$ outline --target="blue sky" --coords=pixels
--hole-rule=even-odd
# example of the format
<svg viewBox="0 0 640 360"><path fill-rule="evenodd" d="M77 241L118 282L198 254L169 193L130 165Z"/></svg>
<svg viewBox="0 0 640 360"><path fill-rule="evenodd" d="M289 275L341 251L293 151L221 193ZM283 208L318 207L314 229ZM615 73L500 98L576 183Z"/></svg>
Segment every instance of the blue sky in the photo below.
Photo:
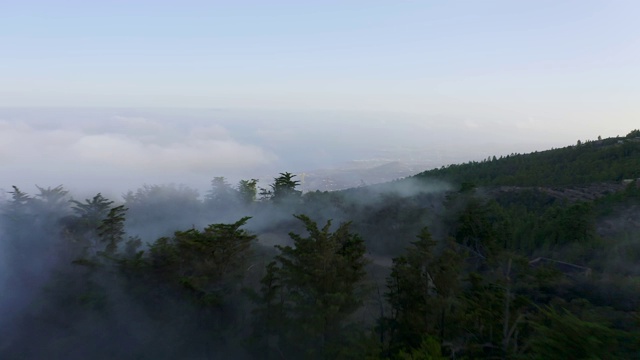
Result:
<svg viewBox="0 0 640 360"><path fill-rule="evenodd" d="M455 123L439 136L457 145L477 135L490 142L512 146L505 139L517 142L528 140L539 150L553 140L557 146L573 143L578 139L623 135L640 124L640 29L638 1L425 1L58 1L0 1L0 107L201 108L234 109L253 119L249 126L262 129L265 121L273 123L273 111L295 111L297 121L321 123L325 111L343 112L341 123L351 124L341 130L347 139L372 123L371 113L386 124L371 140L371 147L401 145L407 134L417 134L410 142L418 144L420 135L411 129L402 136L385 138L401 120L428 131L435 121ZM7 131L29 137L39 131L33 114L25 117L5 112L0 121ZM259 159L282 159L282 155L262 144L242 143L242 129L226 132L236 145L248 146L246 155L257 151ZM130 115L114 112L95 121L120 121ZM138 144L146 144L139 133L120 134ZM272 133L295 133L284 125L266 129ZM82 120L78 112L68 112L68 121ZM220 127L213 116L208 125ZM456 139L456 128L466 134ZM145 118L148 123L158 123L159 119ZM46 139L57 139L49 133Z"/></svg>
<svg viewBox="0 0 640 360"><path fill-rule="evenodd" d="M634 100L639 93L640 67L640 3L633 1L326 1L25 1L4 1L0 12L1 72L2 77L0 105L237 107L244 108L386 110L425 113L444 113L498 117L539 117L557 120L617 118L626 119L639 115Z"/></svg>

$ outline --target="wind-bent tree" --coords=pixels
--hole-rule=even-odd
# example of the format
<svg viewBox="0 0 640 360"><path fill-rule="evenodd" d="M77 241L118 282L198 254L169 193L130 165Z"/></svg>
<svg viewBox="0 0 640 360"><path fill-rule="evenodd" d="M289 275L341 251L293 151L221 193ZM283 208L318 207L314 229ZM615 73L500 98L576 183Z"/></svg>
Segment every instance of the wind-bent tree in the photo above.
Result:
<svg viewBox="0 0 640 360"><path fill-rule="evenodd" d="M28 194L23 192L16 186L12 186L13 191L9 192L12 196L12 198L7 209L6 215L10 216L22 214L26 213L28 206L32 199Z"/></svg>
<svg viewBox="0 0 640 360"><path fill-rule="evenodd" d="M100 192L91 199L85 199L85 203L74 200L69 201L73 204L72 209L78 218L79 217L83 224L91 228L97 227L102 219L106 216L109 210L109 206L114 203L114 202L107 199L102 196Z"/></svg>
<svg viewBox="0 0 640 360"><path fill-rule="evenodd" d="M36 186L39 191L35 196L40 211L50 214L55 214L60 216L67 212L68 206L68 202L67 200L69 196L68 191L64 189L62 185L60 185L53 188L49 187L45 188Z"/></svg>

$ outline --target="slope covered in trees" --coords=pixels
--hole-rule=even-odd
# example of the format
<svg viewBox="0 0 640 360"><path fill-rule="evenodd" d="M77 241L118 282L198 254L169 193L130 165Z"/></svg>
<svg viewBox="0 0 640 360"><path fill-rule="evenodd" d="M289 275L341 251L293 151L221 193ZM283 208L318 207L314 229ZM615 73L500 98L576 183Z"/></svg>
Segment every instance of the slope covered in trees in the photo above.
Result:
<svg viewBox="0 0 640 360"><path fill-rule="evenodd" d="M600 140L580 142L576 145L558 149L536 152L529 154L511 154L506 156L492 157L479 162L475 161L463 164L453 165L420 173L415 177L438 179L460 184L464 182L471 182L480 186L561 186L587 184L599 182L621 181L625 179L633 179L640 178L640 134L639 130L634 130L625 137L610 138Z"/></svg>
<svg viewBox="0 0 640 360"><path fill-rule="evenodd" d="M0 359L220 359L463 359L486 358L533 359L629 359L640 352L640 185L622 180L636 177L639 144L633 131L622 143L609 139L557 150L453 166L395 182L337 192L300 193L295 175L284 171L267 189L258 189L256 180L241 180L235 187L222 177L214 177L204 198L186 186L150 185L125 194L121 202L98 195L80 201L62 186L37 189L35 196L14 187L0 209ZM592 186L591 182L616 184L592 196L562 196L553 192Z"/></svg>

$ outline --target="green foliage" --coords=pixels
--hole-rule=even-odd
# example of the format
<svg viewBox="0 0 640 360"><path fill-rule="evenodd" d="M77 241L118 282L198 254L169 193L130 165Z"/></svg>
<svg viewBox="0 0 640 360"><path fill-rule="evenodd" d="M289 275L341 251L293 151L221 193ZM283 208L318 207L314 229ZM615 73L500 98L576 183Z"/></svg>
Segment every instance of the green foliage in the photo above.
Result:
<svg viewBox="0 0 640 360"><path fill-rule="evenodd" d="M0 241L0 245L2 252L6 253L4 261L9 262L34 264L32 259L33 253L47 252L51 254L58 254L61 250L56 243L59 239L58 235L62 230L59 223L69 212L68 193L62 186L44 188L36 186L39 192L35 196L31 196L13 185L13 191L9 191L11 198L3 208L1 221L3 237ZM36 261L37 265L32 265L27 271L37 272L40 267L45 265L48 261Z"/></svg>
<svg viewBox="0 0 640 360"><path fill-rule="evenodd" d="M535 332L531 342L531 359L549 359L553 358L574 359L628 359L634 351L631 339L622 332L611 328L603 323L583 320L565 309L558 310L552 307L546 307L541 310L541 319L533 323Z"/></svg>
<svg viewBox="0 0 640 360"><path fill-rule="evenodd" d="M485 202L475 197L470 197L460 214L452 230L454 230L453 234L458 242L466 248L473 256L477 256L482 259L491 261L503 250L511 247L512 235L512 231L506 210L494 201Z"/></svg>
<svg viewBox="0 0 640 360"><path fill-rule="evenodd" d="M123 205L119 205L110 209L107 216L98 228L98 235L102 243L106 243L104 252L108 255L113 255L116 251L120 242L122 241L125 233L124 228L125 214L128 209Z"/></svg>
<svg viewBox="0 0 640 360"><path fill-rule="evenodd" d="M63 234L68 243L73 245L73 254L77 264L80 259L96 263L101 262L93 257L97 254L106 255L110 257L116 254L119 245L123 240L125 233L124 229L125 215L128 209L123 205L111 207L114 202L106 199L99 193L91 199L87 199L83 202L70 199L71 209L76 215L64 217L60 222L64 227Z"/></svg>
<svg viewBox="0 0 640 360"><path fill-rule="evenodd" d="M583 243L588 243L596 238L596 233L594 223L594 217L593 206L588 203L581 202L564 207L552 207L542 216L546 220L545 229L545 238L548 239L548 245L553 246L576 242Z"/></svg>
<svg viewBox="0 0 640 360"><path fill-rule="evenodd" d="M262 196L267 196L271 198L275 203L279 203L287 201L294 201L301 197L302 192L295 188L300 185L300 181L292 179L297 175L292 174L288 172L284 173L280 173L279 177L274 178L274 182L270 186L271 190L264 192Z"/></svg>
<svg viewBox="0 0 640 360"><path fill-rule="evenodd" d="M249 234L245 229L240 229L251 218L245 217L232 224L211 224L202 231L194 229L183 231L176 231L173 237L169 238L165 237L158 239L150 248L151 266L154 272L170 283L179 285L195 296L202 303L212 305L218 304L225 293L233 289L234 281L243 276L251 245L257 236Z"/></svg>
<svg viewBox="0 0 640 360"><path fill-rule="evenodd" d="M526 154L513 154L501 157L496 161L469 162L426 171L416 175L420 179L440 179L459 184L466 182L471 178L478 186L560 186L612 181L620 181L624 179L634 179L640 177L640 141L636 140L638 130L634 130L625 138L613 138L583 143L578 142L578 146L574 146Z"/></svg>
<svg viewBox="0 0 640 360"><path fill-rule="evenodd" d="M12 192L8 192L12 195L12 200L10 204L9 210L16 212L23 212L24 210L31 200L27 193L22 192L17 186L12 186L13 190Z"/></svg>
<svg viewBox="0 0 640 360"><path fill-rule="evenodd" d="M388 290L385 295L392 309L392 317L388 319L392 350L396 344L412 348L419 348L423 335L435 332L435 314L431 312L435 310L433 300L437 294L437 290L431 274L431 266L434 255L433 248L436 243L432 239L428 229L424 228L418 237L418 241L414 242L411 248L407 250L407 255L393 259L393 265L391 273L387 281Z"/></svg>
<svg viewBox="0 0 640 360"><path fill-rule="evenodd" d="M436 251L436 243L425 226L420 233L417 240L406 250L406 255L394 258L391 273L387 279L387 290L385 294L392 311L389 317L380 319L379 327L388 334L387 354L392 357L421 359L440 358L443 344L459 336L459 330L450 324L461 316L459 309L460 283L459 279L464 257L455 250L455 243L448 242L440 252Z"/></svg>
<svg viewBox="0 0 640 360"><path fill-rule="evenodd" d="M11 193L11 200L3 213L8 226L10 227L11 232L15 234L22 229L22 222L27 221L33 222L34 214L31 206L34 200L27 194L23 192L16 186L12 186L13 190Z"/></svg>
<svg viewBox="0 0 640 360"><path fill-rule="evenodd" d="M39 193L35 195L35 199L38 200L37 203L41 210L51 213L55 213L60 214L65 213L68 195L68 191L63 189L62 185L57 186L53 188L49 187L46 188L40 187L36 185L36 187L39 191Z"/></svg>
<svg viewBox="0 0 640 360"><path fill-rule="evenodd" d="M330 232L331 220L322 228L305 215L294 216L303 223L309 235L305 237L294 233L290 233L294 246L277 246L280 252L275 261L268 266L268 271L262 281L263 287L258 313L263 314L262 324L275 333L262 334L265 336L277 336L279 340L271 348L307 358L339 358L347 330L348 318L362 305L363 285L366 261L364 257L365 250L364 243L359 236L350 232L348 223L341 224L334 232Z"/></svg>
<svg viewBox="0 0 640 360"><path fill-rule="evenodd" d="M145 185L134 192L130 191L124 195L125 205L129 210L128 214L129 218L129 224L134 226L140 224L153 224L155 228L165 229L157 233L164 234L184 226L178 220L183 218L187 215L195 217L202 213L203 204L199 199L198 191L185 186L169 184L170 185Z"/></svg>
<svg viewBox="0 0 640 360"><path fill-rule="evenodd" d="M237 201L238 195L238 191L232 188L232 186L226 181L225 177L215 177L211 182L211 187L205 196L205 204L212 207L218 207L223 208L233 206Z"/></svg>
<svg viewBox="0 0 640 360"><path fill-rule="evenodd" d="M257 185L258 179L252 179L250 180L240 180L238 184L238 191L240 199L245 205L251 204L256 201L257 191Z"/></svg>
<svg viewBox="0 0 640 360"><path fill-rule="evenodd" d="M106 216L110 206L114 203L110 201L102 196L100 192L90 200L86 198L84 203L74 200L69 201L74 205L72 209L76 214L79 217L89 225L97 226L98 223Z"/></svg>
<svg viewBox="0 0 640 360"><path fill-rule="evenodd" d="M403 350L400 351L396 358L400 360L445 360L449 358L444 356L443 357L440 345L437 340L432 337L425 336L421 343L419 347L406 352Z"/></svg>
<svg viewBox="0 0 640 360"><path fill-rule="evenodd" d="M23 328L63 338L86 326L85 319L102 329L121 329L121 316L152 320L151 331L140 341L171 347L171 357L212 358L219 344L241 344L246 337L255 358L394 359L495 358L637 358L640 321L638 215L640 187L633 179L636 173L638 130L623 138L586 141L580 146L529 155L517 155L454 166L431 173L460 183L459 191L431 193L402 192L402 180L380 188L366 187L339 192L312 192L301 196L295 175L283 172L264 193L272 202L255 202L257 179L241 180L234 189L221 177L214 178L211 190L202 201L192 189L173 186L148 186L125 196L126 205L116 206L100 194L83 201L70 200L63 187L43 188L33 197L14 187L2 211L4 266L12 270L6 281L22 292L30 291L33 281L48 273L46 291L28 307L30 322ZM237 219L246 210L260 219L266 240L282 244L288 230L291 243L271 248L254 243L256 236L242 229L249 218L174 232L146 246L139 237L126 237L124 222L134 230L151 229L156 237L212 217ZM588 186L549 187L546 181L557 184L618 178L622 176L629 181L596 185L595 199L557 196L560 192L575 193ZM387 291L376 299L367 296L367 287L386 280ZM306 214L284 222L277 216L303 207ZM352 219L333 227L331 221L319 226L312 218ZM367 266L364 240L356 233L364 235L374 263ZM47 267L42 255L60 260ZM247 305L249 293L255 306ZM521 187L541 183L542 187Z"/></svg>
<svg viewBox="0 0 640 360"><path fill-rule="evenodd" d="M626 138L636 138L640 137L640 129L634 129L626 135Z"/></svg>

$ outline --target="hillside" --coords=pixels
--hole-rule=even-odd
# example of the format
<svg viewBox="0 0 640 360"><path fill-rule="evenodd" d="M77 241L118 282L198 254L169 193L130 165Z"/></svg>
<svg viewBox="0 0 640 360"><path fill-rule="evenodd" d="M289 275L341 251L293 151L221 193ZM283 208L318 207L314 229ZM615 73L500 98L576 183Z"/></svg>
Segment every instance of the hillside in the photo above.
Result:
<svg viewBox="0 0 640 360"><path fill-rule="evenodd" d="M633 179L640 178L640 131L634 130L625 137L618 137L586 142L562 148L525 154L513 154L496 158L495 156L479 162L474 161L462 164L452 165L420 173L414 176L419 179L435 179L447 181L455 184L470 183L479 186L561 186L580 185L609 182L620 182L626 179Z"/></svg>
<svg viewBox="0 0 640 360"><path fill-rule="evenodd" d="M640 142L635 131L626 137L592 141L577 146L445 167L396 181L340 191L300 192L301 181L289 172L281 173L267 189L257 189L257 180L242 180L235 186L216 176L204 198L187 186L147 185L123 195L123 201L109 200L99 193L87 200L75 199L64 187L39 187L33 196L15 187L0 207L0 274L8 274L1 290L0 317L0 359L56 359L114 358L123 359L229 358L240 359L473 359L480 358L541 359L628 359L638 355L640 334L640 193L639 178Z"/></svg>

